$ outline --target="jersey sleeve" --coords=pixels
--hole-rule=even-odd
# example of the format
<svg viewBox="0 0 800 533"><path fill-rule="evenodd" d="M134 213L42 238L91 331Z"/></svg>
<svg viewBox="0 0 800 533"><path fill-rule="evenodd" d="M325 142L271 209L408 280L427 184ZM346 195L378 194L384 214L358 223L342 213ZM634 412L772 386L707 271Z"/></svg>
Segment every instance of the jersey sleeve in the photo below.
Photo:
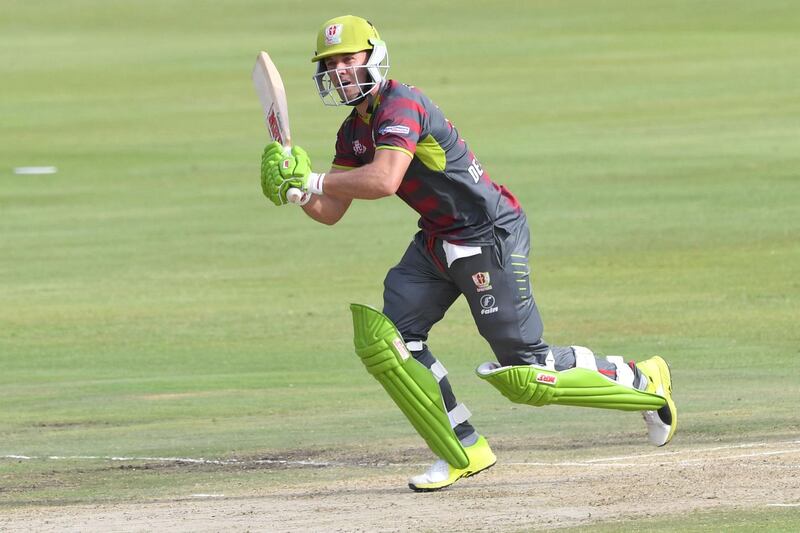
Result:
<svg viewBox="0 0 800 533"><path fill-rule="evenodd" d="M413 157L419 140L421 136L426 113L420 102L408 97L399 97L391 99L381 106L373 120L375 149L392 149L405 152Z"/></svg>
<svg viewBox="0 0 800 533"><path fill-rule="evenodd" d="M354 152L352 138L350 140L347 132L351 129L347 127L350 121L348 119L342 126L337 134L337 138L335 146L335 155L332 164L332 168L345 169L350 169L358 167L362 165L361 161Z"/></svg>

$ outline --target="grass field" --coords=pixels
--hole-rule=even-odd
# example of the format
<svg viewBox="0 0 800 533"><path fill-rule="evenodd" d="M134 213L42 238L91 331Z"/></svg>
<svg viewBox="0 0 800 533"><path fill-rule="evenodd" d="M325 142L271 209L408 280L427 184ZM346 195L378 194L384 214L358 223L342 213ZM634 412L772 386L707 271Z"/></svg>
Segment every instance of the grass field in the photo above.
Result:
<svg viewBox="0 0 800 533"><path fill-rule="evenodd" d="M718 446L793 442L784 471L798 468L800 363L800 6L794 1L576 1L427 3L303 2L300 8L272 2L43 1L5 0L0 29L0 508L22 518L59 506L176 501L201 493L257 498L262 491L310 492L309 488L357 480L404 488L405 478L428 459L422 444L353 354L349 301L380 305L384 272L398 261L416 227L416 216L396 198L355 203L339 225L323 228L292 207L275 208L261 196L257 166L266 137L249 74L257 50L268 49L287 84L294 141L307 148L318 171L327 167L344 110L322 107L311 81L315 29L326 19L349 11L372 19L389 45L392 78L419 86L446 111L494 179L514 190L528 213L532 229L534 285L548 340L636 358L659 352L672 363L682 421L673 448L679 452ZM550 461L647 452L640 418L613 412L513 406L473 375L473 368L492 357L461 300L431 333L430 346L447 366L457 394L471 407L477 428L496 442L501 461L536 453ZM764 486L752 489L752 498L706 505L711 516L656 508L625 523L629 529L797 529L800 523L796 507L769 510L757 495L770 489L769 471L763 470ZM364 461L405 467L302 467L308 457L359 465ZM57 165L54 175L15 175L14 166ZM783 505L800 504L797 488L787 487L768 501ZM559 525L588 527L610 520L601 516ZM517 530L542 526L520 521L496 528ZM167 459L226 460L225 465ZM458 502L458 485L447 496Z"/></svg>

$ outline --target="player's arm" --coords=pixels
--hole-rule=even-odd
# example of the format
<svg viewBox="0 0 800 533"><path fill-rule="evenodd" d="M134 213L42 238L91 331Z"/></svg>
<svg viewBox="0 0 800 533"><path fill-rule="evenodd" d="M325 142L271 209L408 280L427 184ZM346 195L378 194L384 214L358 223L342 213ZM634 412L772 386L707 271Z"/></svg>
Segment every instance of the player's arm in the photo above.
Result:
<svg viewBox="0 0 800 533"><path fill-rule="evenodd" d="M307 153L297 145L293 146L290 154L285 154L279 143L273 142L267 146L262 157L262 170L261 177L263 193L276 205L284 205L288 203L287 194L290 188L295 188L306 194L311 194L310 200L304 207L309 217L327 224L332 224L339 220L349 206L351 199L375 199L394 194L398 189L412 159L412 153L404 149L378 149L371 163L353 169L342 171L335 169L327 174L318 174L311 171L311 163ZM321 200L315 197L331 197L331 200Z"/></svg>
<svg viewBox="0 0 800 533"><path fill-rule="evenodd" d="M376 199L395 194L412 160L412 155L405 150L389 149L377 149L371 163L347 171L331 173L325 176L322 189L324 199L329 196L347 200L356 199Z"/></svg>
<svg viewBox="0 0 800 533"><path fill-rule="evenodd" d="M318 195L312 194L310 200L302 208L308 216L318 222L329 225L333 225L341 219L351 204L351 199L338 197L330 195ZM343 169L332 168L326 175L327 180L335 175L350 172Z"/></svg>
<svg viewBox="0 0 800 533"><path fill-rule="evenodd" d="M412 159L406 151L383 149L377 150L372 163L348 170L333 168L325 175L322 195L312 194L310 200L303 208L308 216L321 223L332 225L339 221L350 206L352 199L375 199L395 194Z"/></svg>

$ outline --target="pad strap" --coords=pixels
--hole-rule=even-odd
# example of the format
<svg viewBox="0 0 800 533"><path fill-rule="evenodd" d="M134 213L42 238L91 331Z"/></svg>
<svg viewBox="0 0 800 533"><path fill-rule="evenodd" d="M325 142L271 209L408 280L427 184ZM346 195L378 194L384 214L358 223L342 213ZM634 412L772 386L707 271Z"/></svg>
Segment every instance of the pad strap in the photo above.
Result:
<svg viewBox="0 0 800 533"><path fill-rule="evenodd" d="M581 346L572 346L576 361L576 367L597 371L597 363L593 352L588 348Z"/></svg>
<svg viewBox="0 0 800 533"><path fill-rule="evenodd" d="M460 424L467 421L471 416L472 414L469 410L463 403L459 403L452 410L447 413L449 418L451 427L454 428Z"/></svg>
<svg viewBox="0 0 800 533"><path fill-rule="evenodd" d="M437 382L441 382L442 379L447 376L448 373L445 367L438 360L429 368L434 377L436 378Z"/></svg>
<svg viewBox="0 0 800 533"><path fill-rule="evenodd" d="M624 358L620 356L607 356L606 358L609 362L613 363L616 367L617 378L616 381L621 385L633 388L635 375L631 367L625 363Z"/></svg>
<svg viewBox="0 0 800 533"><path fill-rule="evenodd" d="M424 349L424 343L421 341L411 341L406 343L407 348L412 352L416 352L421 351Z"/></svg>

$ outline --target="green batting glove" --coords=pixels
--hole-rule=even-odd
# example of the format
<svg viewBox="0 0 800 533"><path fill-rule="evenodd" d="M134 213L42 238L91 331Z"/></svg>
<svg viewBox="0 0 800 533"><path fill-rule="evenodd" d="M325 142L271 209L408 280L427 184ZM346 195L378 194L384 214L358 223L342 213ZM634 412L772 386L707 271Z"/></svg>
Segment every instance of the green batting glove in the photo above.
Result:
<svg viewBox="0 0 800 533"><path fill-rule="evenodd" d="M281 194L285 200L287 191L291 188L296 188L303 192L306 199L311 194L322 195L325 173L317 174L311 170L311 161L306 151L298 146L293 146L290 154L287 154L278 166L280 174L285 180L280 189Z"/></svg>
<svg viewBox="0 0 800 533"><path fill-rule="evenodd" d="M311 161L306 151L298 146L292 146L290 154L286 154L279 165L281 174L286 179L292 179L295 187L302 188L297 184L304 185L307 178L311 171Z"/></svg>
<svg viewBox="0 0 800 533"><path fill-rule="evenodd" d="M285 154L283 146L277 141L274 141L266 145L262 155L262 168L266 164L271 162L277 164L283 159Z"/></svg>
<svg viewBox="0 0 800 533"><path fill-rule="evenodd" d="M292 147L291 151L286 152L279 143L275 142L268 144L262 156L261 179L263 193L277 206L288 204L287 193L293 187L304 193L303 198L307 201L311 193L322 194L322 185L324 178L324 174L317 174L311 171L311 161L305 150L298 146ZM301 199L301 206L305 203Z"/></svg>
<svg viewBox="0 0 800 533"><path fill-rule="evenodd" d="M276 142L272 142L266 146L262 154L261 169L261 181L262 191L265 196L277 206L287 203L281 200L278 190L279 186L283 180L278 171L277 182L275 172L284 157L284 150L280 143Z"/></svg>
<svg viewBox="0 0 800 533"><path fill-rule="evenodd" d="M285 197L287 191L291 188L297 188L304 192L308 192L308 181L311 174L311 164L310 159L305 150L298 146L291 147L291 152L285 155L277 167L280 175L285 179L280 188L282 196Z"/></svg>

